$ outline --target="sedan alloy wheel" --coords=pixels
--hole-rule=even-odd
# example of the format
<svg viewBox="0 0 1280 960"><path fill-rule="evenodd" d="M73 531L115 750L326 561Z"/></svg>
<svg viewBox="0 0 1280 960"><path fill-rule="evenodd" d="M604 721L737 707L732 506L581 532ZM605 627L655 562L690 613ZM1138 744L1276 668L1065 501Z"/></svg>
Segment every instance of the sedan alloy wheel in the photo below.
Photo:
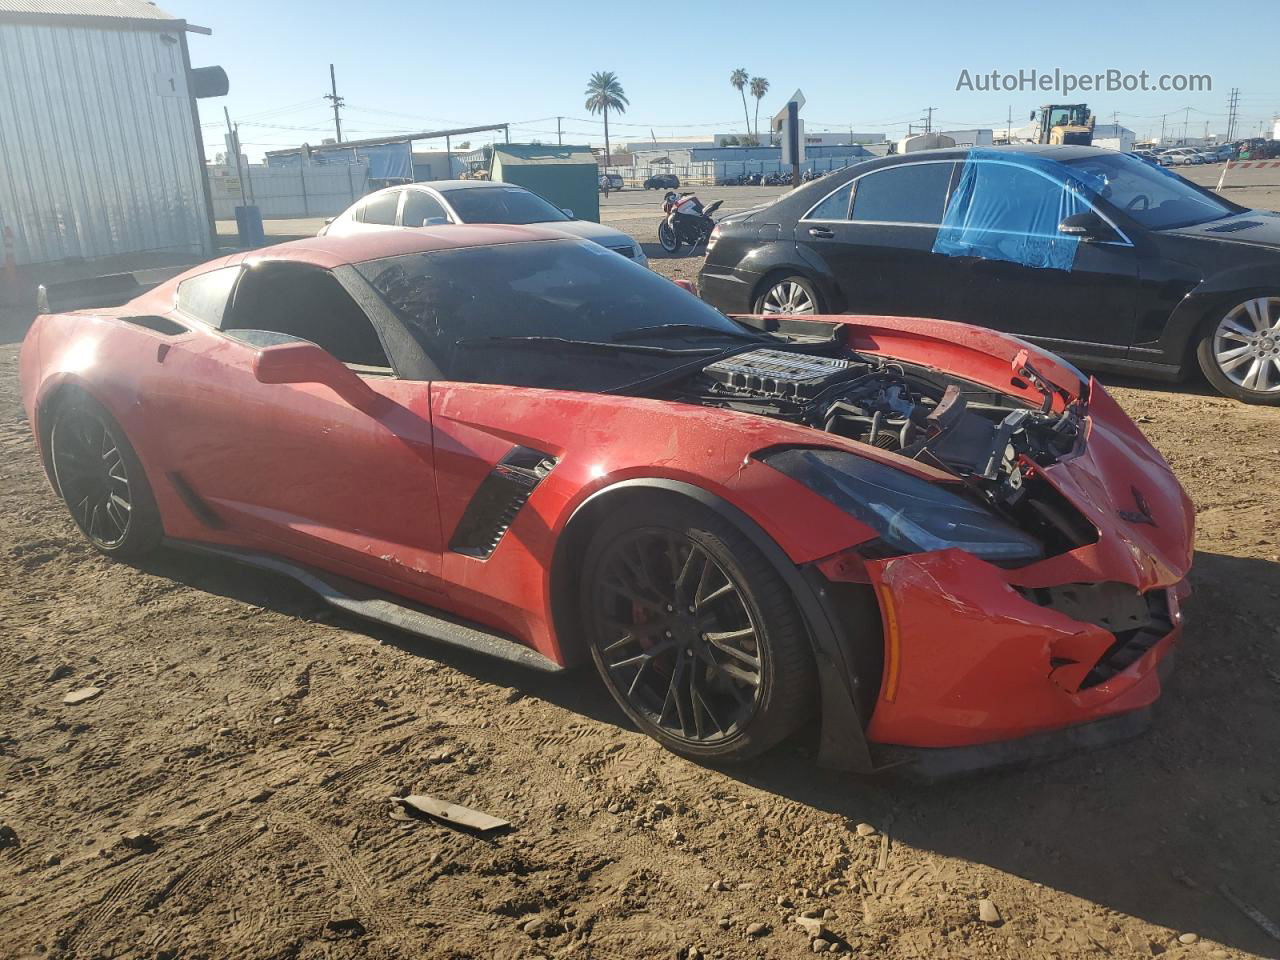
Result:
<svg viewBox="0 0 1280 960"><path fill-rule="evenodd" d="M1213 358L1222 375L1233 384L1247 391L1268 395L1280 395L1280 297L1258 297L1239 304L1224 316L1214 331L1212 345Z"/></svg>
<svg viewBox="0 0 1280 960"><path fill-rule="evenodd" d="M797 278L787 278L776 283L767 290L760 302L760 312L766 314L794 315L815 314L819 312L815 296L811 289Z"/></svg>

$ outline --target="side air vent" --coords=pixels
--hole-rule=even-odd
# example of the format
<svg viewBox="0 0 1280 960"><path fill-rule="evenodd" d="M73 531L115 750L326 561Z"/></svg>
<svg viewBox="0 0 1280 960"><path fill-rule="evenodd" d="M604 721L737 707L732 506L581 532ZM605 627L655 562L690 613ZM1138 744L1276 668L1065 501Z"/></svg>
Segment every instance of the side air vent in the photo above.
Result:
<svg viewBox="0 0 1280 960"><path fill-rule="evenodd" d="M505 533L540 482L551 472L557 461L548 454L522 446L516 446L503 457L482 482L467 507L451 539L450 550L479 559L487 559L496 549Z"/></svg>
<svg viewBox="0 0 1280 960"><path fill-rule="evenodd" d="M124 322L143 327L167 336L176 336L188 332L188 328L168 318L148 315L128 316L118 318Z"/></svg>

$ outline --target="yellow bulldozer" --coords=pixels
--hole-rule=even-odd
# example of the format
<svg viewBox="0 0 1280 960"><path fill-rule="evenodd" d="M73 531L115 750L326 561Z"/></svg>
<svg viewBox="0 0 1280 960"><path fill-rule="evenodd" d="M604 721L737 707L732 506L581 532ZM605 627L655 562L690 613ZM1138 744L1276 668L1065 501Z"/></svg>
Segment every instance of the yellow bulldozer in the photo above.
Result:
<svg viewBox="0 0 1280 960"><path fill-rule="evenodd" d="M1092 145L1095 126L1095 118L1086 104L1051 104L1043 106L1030 116L1033 121L1039 118L1038 143L1057 145Z"/></svg>

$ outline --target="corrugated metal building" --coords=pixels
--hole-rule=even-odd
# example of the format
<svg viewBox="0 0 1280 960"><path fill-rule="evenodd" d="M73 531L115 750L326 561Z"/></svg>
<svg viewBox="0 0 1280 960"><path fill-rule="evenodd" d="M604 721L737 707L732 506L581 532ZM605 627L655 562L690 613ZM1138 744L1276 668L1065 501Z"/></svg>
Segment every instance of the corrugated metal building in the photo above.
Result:
<svg viewBox="0 0 1280 960"><path fill-rule="evenodd" d="M203 160L186 40L187 24L143 0L0 0L0 233L8 231L16 261L19 265L157 251L211 255L214 248Z"/></svg>

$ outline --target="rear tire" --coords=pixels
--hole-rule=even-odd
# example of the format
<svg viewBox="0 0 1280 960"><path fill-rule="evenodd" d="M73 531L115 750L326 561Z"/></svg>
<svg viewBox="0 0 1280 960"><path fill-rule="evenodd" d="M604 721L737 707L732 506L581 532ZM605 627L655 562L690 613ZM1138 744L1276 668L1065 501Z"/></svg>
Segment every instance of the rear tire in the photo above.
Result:
<svg viewBox="0 0 1280 960"><path fill-rule="evenodd" d="M814 286L807 278L797 275L773 277L764 284L754 304L753 312L757 314L796 315L818 314L823 312L823 305Z"/></svg>
<svg viewBox="0 0 1280 960"><path fill-rule="evenodd" d="M162 537L162 525L154 497L141 464L120 425L103 406L79 390L59 403L52 413L53 421L49 436L50 457L55 484L77 526L95 548L106 555L123 558L138 558L153 549Z"/></svg>
<svg viewBox="0 0 1280 960"><path fill-rule="evenodd" d="M640 514L633 509L608 517L594 533L584 558L581 599L582 618L591 655L610 693L637 727L672 751L694 759L740 761L755 756L793 734L810 715L816 702L816 673L805 626L778 571L736 526L705 507L679 499L653 498Z"/></svg>
<svg viewBox="0 0 1280 960"><path fill-rule="evenodd" d="M1209 383L1222 394L1247 403L1280 406L1280 291L1233 298L1225 309L1212 314L1204 325L1196 351L1197 360Z"/></svg>

